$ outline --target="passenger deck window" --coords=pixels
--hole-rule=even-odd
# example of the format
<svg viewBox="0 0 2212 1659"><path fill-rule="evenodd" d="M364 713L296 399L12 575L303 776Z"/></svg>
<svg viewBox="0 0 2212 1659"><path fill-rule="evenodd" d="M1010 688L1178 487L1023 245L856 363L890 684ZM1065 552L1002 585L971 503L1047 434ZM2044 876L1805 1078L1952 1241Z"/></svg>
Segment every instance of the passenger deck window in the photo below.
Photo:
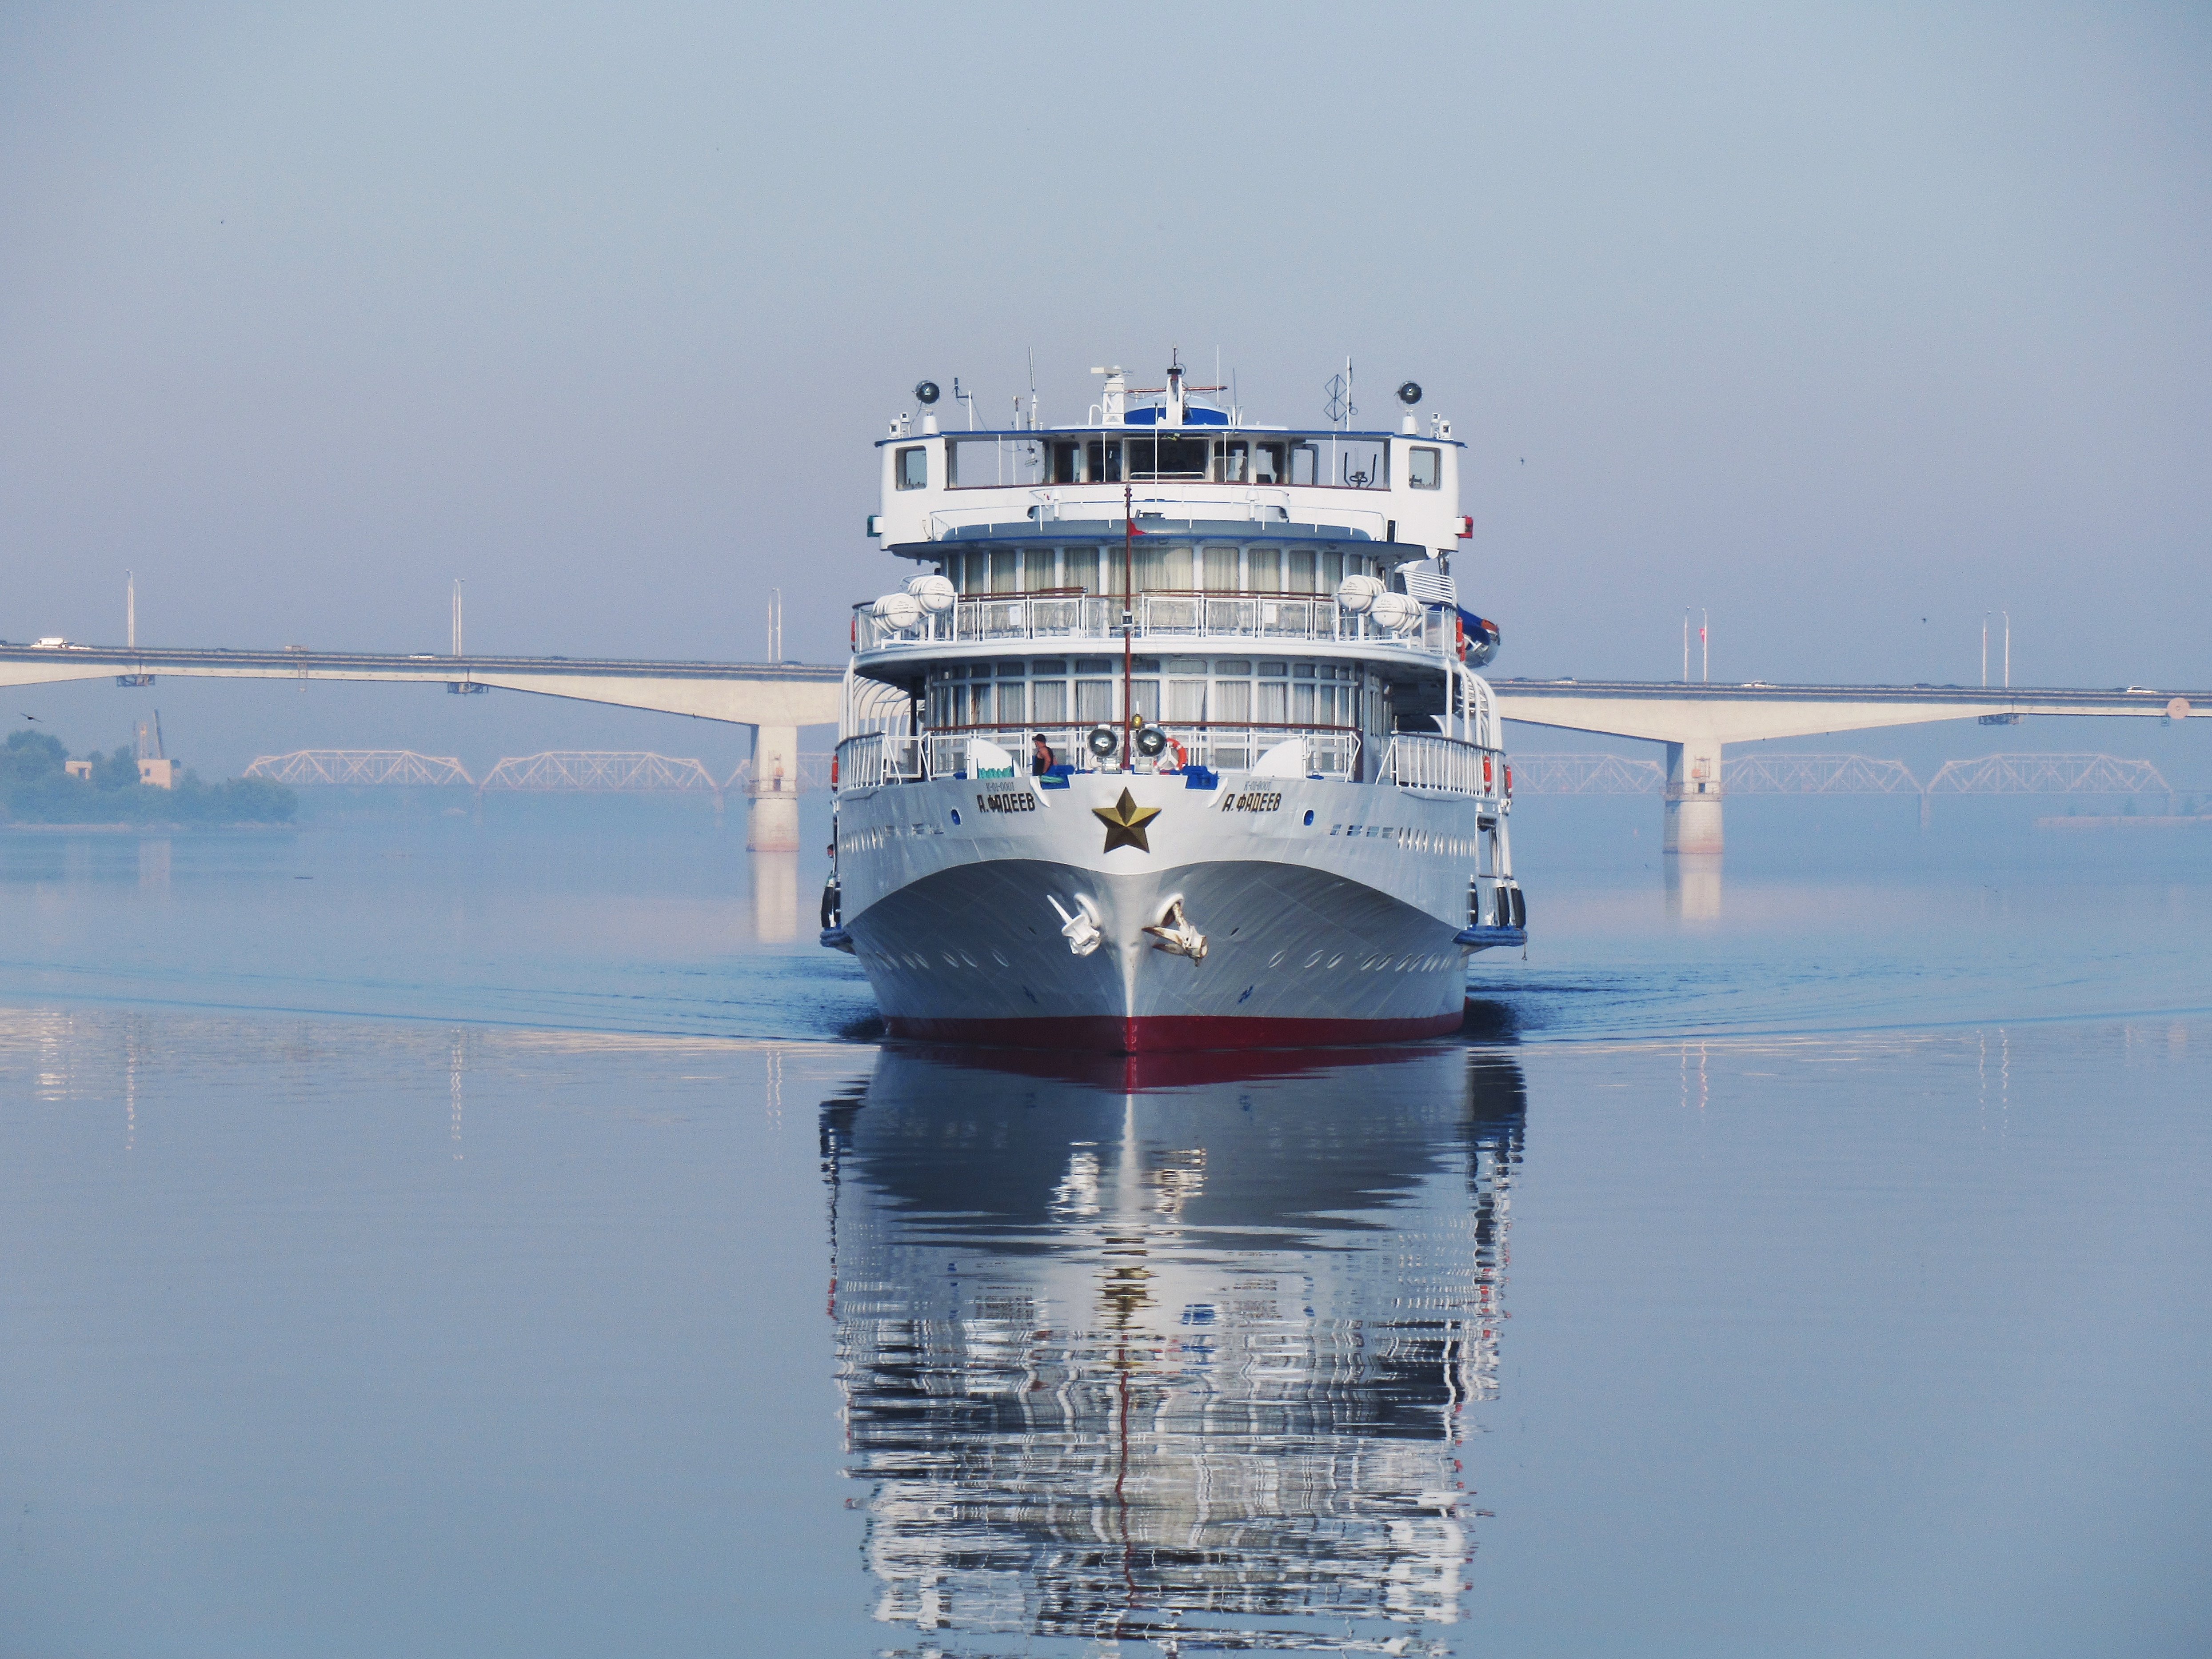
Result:
<svg viewBox="0 0 2212 1659"><path fill-rule="evenodd" d="M1280 442L1260 442L1254 446L1254 483L1264 484L1280 484L1287 477L1286 453L1288 446Z"/></svg>
<svg viewBox="0 0 2212 1659"><path fill-rule="evenodd" d="M1432 489L1440 488L1441 452L1437 447L1416 447L1410 449L1408 458L1408 483L1412 488Z"/></svg>
<svg viewBox="0 0 2212 1659"><path fill-rule="evenodd" d="M927 454L925 446L900 448L896 453L895 470L896 488L901 490L924 489L927 483Z"/></svg>
<svg viewBox="0 0 2212 1659"><path fill-rule="evenodd" d="M1227 483L1249 483L1250 475L1249 441L1243 440L1226 441L1218 447L1216 476L1216 481Z"/></svg>
<svg viewBox="0 0 2212 1659"><path fill-rule="evenodd" d="M1053 447L1053 482L1060 484L1070 484L1082 482L1082 446L1075 441L1054 441Z"/></svg>

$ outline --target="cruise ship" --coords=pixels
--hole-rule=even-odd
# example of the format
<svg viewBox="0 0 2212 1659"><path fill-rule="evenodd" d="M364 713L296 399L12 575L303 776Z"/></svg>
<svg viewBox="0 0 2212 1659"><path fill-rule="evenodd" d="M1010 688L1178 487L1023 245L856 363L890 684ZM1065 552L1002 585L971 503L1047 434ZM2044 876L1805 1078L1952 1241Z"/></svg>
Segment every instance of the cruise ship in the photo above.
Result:
<svg viewBox="0 0 2212 1659"><path fill-rule="evenodd" d="M1526 906L1510 864L1510 774L1483 666L1498 648L1498 629L1462 604L1452 556L1473 532L1459 497L1460 443L1407 380L1396 431L1336 428L1261 425L1174 362L1152 388L1108 369L1083 424L944 430L929 381L879 441L881 501L867 531L913 572L892 591L855 607L835 767L836 822L821 942L857 957L893 1036L1122 1052L1373 1042L1440 1035L1460 1026L1470 952L1526 944Z"/></svg>

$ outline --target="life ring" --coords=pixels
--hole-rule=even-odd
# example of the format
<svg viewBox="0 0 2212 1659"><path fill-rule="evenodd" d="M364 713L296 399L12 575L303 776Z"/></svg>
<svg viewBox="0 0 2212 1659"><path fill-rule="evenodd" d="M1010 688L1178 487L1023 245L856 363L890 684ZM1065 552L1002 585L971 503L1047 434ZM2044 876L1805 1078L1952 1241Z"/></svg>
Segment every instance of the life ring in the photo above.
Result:
<svg viewBox="0 0 2212 1659"><path fill-rule="evenodd" d="M1179 771L1188 767L1188 756L1183 745L1171 736L1167 738L1167 747L1173 751L1175 769Z"/></svg>
<svg viewBox="0 0 2212 1659"><path fill-rule="evenodd" d="M1493 771L1492 757L1485 754L1482 763L1482 775L1483 785L1486 791L1490 789L1492 783Z"/></svg>

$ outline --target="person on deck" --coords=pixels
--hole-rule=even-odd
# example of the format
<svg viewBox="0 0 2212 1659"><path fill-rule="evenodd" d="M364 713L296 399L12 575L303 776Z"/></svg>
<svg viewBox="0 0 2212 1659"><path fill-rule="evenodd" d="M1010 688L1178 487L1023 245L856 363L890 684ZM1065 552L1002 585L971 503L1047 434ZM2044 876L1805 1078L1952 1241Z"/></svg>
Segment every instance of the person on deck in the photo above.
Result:
<svg viewBox="0 0 2212 1659"><path fill-rule="evenodd" d="M1054 763L1052 750L1044 734L1040 732L1034 735L1031 765L1033 775L1048 775Z"/></svg>

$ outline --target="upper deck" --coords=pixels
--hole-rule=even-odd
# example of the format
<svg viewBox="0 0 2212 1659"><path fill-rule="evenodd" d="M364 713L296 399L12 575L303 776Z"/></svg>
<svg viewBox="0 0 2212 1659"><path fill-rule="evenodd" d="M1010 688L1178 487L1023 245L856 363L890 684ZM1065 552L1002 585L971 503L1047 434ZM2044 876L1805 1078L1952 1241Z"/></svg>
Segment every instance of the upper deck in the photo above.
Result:
<svg viewBox="0 0 2212 1659"><path fill-rule="evenodd" d="M1448 554L1470 530L1461 514L1457 471L1460 446L1440 416L1423 422L1408 404L1397 432L1273 427L1243 422L1241 410L1211 407L1183 386L1178 366L1156 403L1138 405L1115 369L1084 425L944 432L933 413L899 416L879 443L881 507L868 531L906 557L939 558L945 541L1082 535L1119 538L1126 514L1140 530L1166 526L1196 532L1405 544L1431 556Z"/></svg>

